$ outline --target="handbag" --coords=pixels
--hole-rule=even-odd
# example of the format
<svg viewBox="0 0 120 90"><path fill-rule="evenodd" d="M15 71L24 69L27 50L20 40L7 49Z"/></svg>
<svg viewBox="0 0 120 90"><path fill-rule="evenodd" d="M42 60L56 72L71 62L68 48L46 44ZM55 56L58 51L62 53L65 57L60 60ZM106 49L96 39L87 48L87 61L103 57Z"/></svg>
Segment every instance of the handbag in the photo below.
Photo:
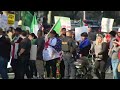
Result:
<svg viewBox="0 0 120 90"><path fill-rule="evenodd" d="M120 61L120 49L118 52L118 58Z"/></svg>
<svg viewBox="0 0 120 90"><path fill-rule="evenodd" d="M118 65L118 69L117 67L119 73L120 71L120 62Z"/></svg>

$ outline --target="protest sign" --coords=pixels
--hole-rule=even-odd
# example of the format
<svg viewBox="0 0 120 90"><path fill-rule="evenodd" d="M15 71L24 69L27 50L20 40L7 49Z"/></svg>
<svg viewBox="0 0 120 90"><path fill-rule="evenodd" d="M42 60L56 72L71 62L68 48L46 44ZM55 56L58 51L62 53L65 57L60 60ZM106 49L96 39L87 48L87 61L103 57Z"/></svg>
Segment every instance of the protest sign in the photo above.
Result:
<svg viewBox="0 0 120 90"><path fill-rule="evenodd" d="M102 18L101 25L101 32L108 32L112 31L113 23L114 23L114 19L106 18Z"/></svg>
<svg viewBox="0 0 120 90"><path fill-rule="evenodd" d="M9 25L13 25L15 21L15 14L8 14L8 23Z"/></svg>
<svg viewBox="0 0 120 90"><path fill-rule="evenodd" d="M76 41L80 41L81 39L81 33L86 32L88 32L87 28L88 30L88 26L84 26L82 27L76 27L75 30L75 39Z"/></svg>
<svg viewBox="0 0 120 90"><path fill-rule="evenodd" d="M55 23L60 19L61 24L62 28L66 28L67 30L71 30L71 23L70 18L66 17L56 16L54 17Z"/></svg>
<svg viewBox="0 0 120 90"><path fill-rule="evenodd" d="M30 56L30 60L36 60L37 56L37 45L32 45L31 47Z"/></svg>
<svg viewBox="0 0 120 90"><path fill-rule="evenodd" d="M13 25L7 25L7 29L8 31L9 27L12 27L16 29L18 26L18 21L15 21Z"/></svg>
<svg viewBox="0 0 120 90"><path fill-rule="evenodd" d="M6 29L8 24L7 23L8 17L5 15L0 15L0 27L4 29Z"/></svg>

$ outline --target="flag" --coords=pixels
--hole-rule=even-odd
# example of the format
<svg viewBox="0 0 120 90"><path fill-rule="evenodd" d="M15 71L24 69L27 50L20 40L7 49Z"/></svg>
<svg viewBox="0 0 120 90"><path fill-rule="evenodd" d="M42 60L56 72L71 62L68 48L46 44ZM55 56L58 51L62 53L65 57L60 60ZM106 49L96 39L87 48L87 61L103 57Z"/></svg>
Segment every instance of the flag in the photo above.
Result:
<svg viewBox="0 0 120 90"><path fill-rule="evenodd" d="M56 33L60 35L61 27L61 25L60 18L55 25L54 24L53 30L57 32Z"/></svg>
<svg viewBox="0 0 120 90"><path fill-rule="evenodd" d="M26 26L30 27L31 25L32 20L33 16L29 11L22 11L22 26L25 30L25 26Z"/></svg>
<svg viewBox="0 0 120 90"><path fill-rule="evenodd" d="M59 18L58 20L51 29L45 37L45 43L46 41L45 45L47 46L48 45L48 41L49 39L48 38L51 31L53 30L60 36L61 27L61 23Z"/></svg>
<svg viewBox="0 0 120 90"><path fill-rule="evenodd" d="M30 32L35 34L36 36L39 29L36 17L34 14L33 19L31 25L31 27Z"/></svg>

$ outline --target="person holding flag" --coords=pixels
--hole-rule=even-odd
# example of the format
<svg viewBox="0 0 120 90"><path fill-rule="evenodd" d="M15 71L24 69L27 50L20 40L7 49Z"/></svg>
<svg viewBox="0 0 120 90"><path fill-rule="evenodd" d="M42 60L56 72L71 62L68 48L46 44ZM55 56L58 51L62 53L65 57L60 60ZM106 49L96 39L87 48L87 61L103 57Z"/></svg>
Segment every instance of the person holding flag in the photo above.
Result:
<svg viewBox="0 0 120 90"><path fill-rule="evenodd" d="M49 60L46 61L47 76L49 79L50 75L50 65L52 68L52 72L53 78L56 78L57 74L56 76L56 71L58 71L57 67L56 66L57 60L60 60L60 57L62 53L60 53L61 51L61 45L62 45L61 41L58 37L58 34L60 37L61 24L60 19L56 22L58 23L55 23L51 29L45 37L45 48L43 52L43 56L45 56L44 59L47 57L44 55L44 52L47 50L49 50L49 48L52 48L53 53L52 54L53 57L50 57ZM47 53L49 54L48 51Z"/></svg>

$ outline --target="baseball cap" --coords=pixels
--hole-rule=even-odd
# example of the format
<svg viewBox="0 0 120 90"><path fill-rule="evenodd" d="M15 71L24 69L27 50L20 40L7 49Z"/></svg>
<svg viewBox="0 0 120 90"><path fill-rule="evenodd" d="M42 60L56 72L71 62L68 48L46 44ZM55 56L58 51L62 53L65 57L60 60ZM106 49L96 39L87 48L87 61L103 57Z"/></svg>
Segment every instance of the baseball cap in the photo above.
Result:
<svg viewBox="0 0 120 90"><path fill-rule="evenodd" d="M18 26L15 30L15 31L20 32L22 32L22 29L19 27Z"/></svg>

